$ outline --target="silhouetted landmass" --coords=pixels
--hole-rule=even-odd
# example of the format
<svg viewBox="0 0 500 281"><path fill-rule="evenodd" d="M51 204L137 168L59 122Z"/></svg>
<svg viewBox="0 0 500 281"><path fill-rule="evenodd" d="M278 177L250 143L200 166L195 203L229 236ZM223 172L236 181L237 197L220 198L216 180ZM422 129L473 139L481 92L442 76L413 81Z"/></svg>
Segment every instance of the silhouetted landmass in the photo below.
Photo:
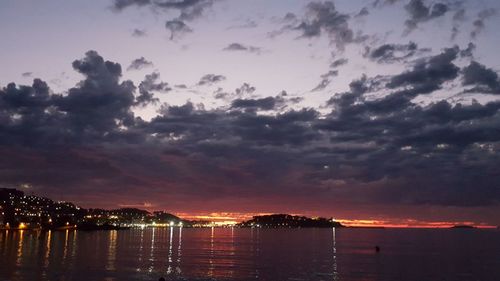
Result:
<svg viewBox="0 0 500 281"><path fill-rule="evenodd" d="M296 216L285 214L274 214L272 215L254 216L253 219L238 224L238 226L243 227L252 227L275 228L305 228L312 227L321 228L344 227L341 223L337 222L332 219L322 218L310 218L303 216Z"/></svg>
<svg viewBox="0 0 500 281"><path fill-rule="evenodd" d="M457 229L474 229L477 227L470 225L456 225L450 228Z"/></svg>
<svg viewBox="0 0 500 281"><path fill-rule="evenodd" d="M382 226L347 226L350 228L366 229L386 229L386 227Z"/></svg>
<svg viewBox="0 0 500 281"><path fill-rule="evenodd" d="M109 224L97 225L99 224L91 223L82 223L78 225L78 230L90 231L105 230L123 230L130 229L130 227L117 226Z"/></svg>
<svg viewBox="0 0 500 281"><path fill-rule="evenodd" d="M191 221L186 221L172 214L162 211L158 211L151 213L145 210L134 208L123 208L111 210L99 209L84 209L70 202L59 201L55 201L48 198L31 195L25 195L25 193L19 190L6 188L0 188L0 228L11 228L15 229L32 228L50 229L57 230L77 227L78 229L91 230L115 230L127 228L131 226L148 225L154 224L159 225L180 225L188 227L192 225Z"/></svg>
<svg viewBox="0 0 500 281"><path fill-rule="evenodd" d="M127 229L131 227L145 227L149 226L164 227L171 226L194 227L204 227L215 226L211 221L196 221L184 220L170 213L162 211L151 212L135 208L123 208L110 210L102 209L88 209L82 208L70 202L56 201L46 198L33 195L26 195L21 190L0 188L0 228L13 229L46 229L57 230L73 228L84 230L114 230ZM273 214L275 215L256 216L251 220L238 224L239 227L292 228L302 228L313 227L322 228L343 227L343 225L330 218L310 218L303 216L296 216L285 214Z"/></svg>

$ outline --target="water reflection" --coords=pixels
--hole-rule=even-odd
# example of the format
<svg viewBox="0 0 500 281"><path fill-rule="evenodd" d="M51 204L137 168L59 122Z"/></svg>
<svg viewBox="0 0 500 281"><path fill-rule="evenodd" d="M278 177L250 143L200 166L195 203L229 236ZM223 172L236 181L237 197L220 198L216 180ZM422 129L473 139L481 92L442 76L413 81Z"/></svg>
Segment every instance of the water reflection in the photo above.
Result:
<svg viewBox="0 0 500 281"><path fill-rule="evenodd" d="M173 273L172 268L172 261L173 243L173 227L169 227L170 232L169 235L169 241L168 256L168 260L167 275L169 275Z"/></svg>
<svg viewBox="0 0 500 281"><path fill-rule="evenodd" d="M65 230L64 246L63 249L63 260L62 262L64 266L67 260L68 246L68 242L69 230Z"/></svg>
<svg viewBox="0 0 500 281"><path fill-rule="evenodd" d="M177 258L177 262L176 273L180 275L182 272L180 265L181 265L182 249L182 234L183 226L179 227L179 236L178 243Z"/></svg>
<svg viewBox="0 0 500 281"><path fill-rule="evenodd" d="M210 242L210 247L209 262L209 266L207 276L208 276L212 277L214 274L214 264L213 260L214 256L214 246L215 228L213 227L211 227Z"/></svg>
<svg viewBox="0 0 500 281"><path fill-rule="evenodd" d="M303 280L320 281L324 280L361 281L407 280L411 281L430 280L452 280L457 281L474 280L495 281L500 280L500 238L496 232L480 231L463 232L457 231L430 231L426 232L393 230L329 229L255 229L222 228L194 229L178 227L170 227L162 229L93 232L65 231L36 232L32 231L0 231L0 280L18 281L25 280L72 280L76 281L99 280L157 280L161 275L170 280L256 280ZM374 245L381 245L384 251L377 255L373 249Z"/></svg>
<svg viewBox="0 0 500 281"><path fill-rule="evenodd" d="M339 278L337 268L337 259L336 240L336 229L334 228L332 228L332 233L333 251L333 280L335 281L339 280Z"/></svg>
<svg viewBox="0 0 500 281"><path fill-rule="evenodd" d="M47 270L49 265L51 250L52 232L50 229L47 233L46 238L44 253L43 264L42 273L42 277L45 279L47 276ZM44 233L43 231L41 235L45 234Z"/></svg>
<svg viewBox="0 0 500 281"><path fill-rule="evenodd" d="M76 256L77 246L77 230L74 229L72 232L72 257L75 257Z"/></svg>
<svg viewBox="0 0 500 281"><path fill-rule="evenodd" d="M150 256L149 260L150 264L148 271L151 272L153 272L154 267L155 255L155 233L156 229L154 228L153 227L152 231L150 251Z"/></svg>
<svg viewBox="0 0 500 281"><path fill-rule="evenodd" d="M18 266L21 264L23 252L24 231L24 230L21 230L17 232L16 235L19 236L18 241L17 251L16 264Z"/></svg>

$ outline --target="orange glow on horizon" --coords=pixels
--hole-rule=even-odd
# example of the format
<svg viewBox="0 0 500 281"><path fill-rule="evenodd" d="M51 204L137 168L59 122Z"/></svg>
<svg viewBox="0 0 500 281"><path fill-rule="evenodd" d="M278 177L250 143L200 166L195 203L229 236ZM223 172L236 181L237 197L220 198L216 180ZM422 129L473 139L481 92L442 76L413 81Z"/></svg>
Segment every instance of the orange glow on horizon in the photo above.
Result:
<svg viewBox="0 0 500 281"><path fill-rule="evenodd" d="M498 226L489 225L484 223L480 223L468 221L423 221L412 219L376 220L375 219L348 219L344 218L334 220L341 223L345 226L352 227L373 227L396 228L450 228L457 225L463 225L472 226L478 228L495 228ZM264 215L269 215L274 213L249 213L227 212L214 212L210 213L203 213L199 214L187 213L178 213L175 215L187 220L208 221L220 226L227 225L231 225L251 219L255 216ZM302 214L289 214L292 215L304 215ZM316 216L308 216L312 218Z"/></svg>

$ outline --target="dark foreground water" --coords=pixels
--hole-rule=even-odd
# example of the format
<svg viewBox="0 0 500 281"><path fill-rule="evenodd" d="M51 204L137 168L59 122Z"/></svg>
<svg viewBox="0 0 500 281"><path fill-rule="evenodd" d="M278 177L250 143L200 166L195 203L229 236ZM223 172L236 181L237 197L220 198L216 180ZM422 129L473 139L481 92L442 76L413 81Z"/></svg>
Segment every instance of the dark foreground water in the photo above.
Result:
<svg viewBox="0 0 500 281"><path fill-rule="evenodd" d="M110 281L133 280L157 280L162 275L168 280L337 280L396 281L413 280L417 281L436 280L464 281L483 280L500 281L500 232L496 230L476 230L456 229L452 230L378 229L240 229L222 228L192 229L168 228L156 229L93 232L73 231L49 232L23 231L0 231L0 280L103 280ZM374 246L379 245L381 249L380 253L375 253Z"/></svg>

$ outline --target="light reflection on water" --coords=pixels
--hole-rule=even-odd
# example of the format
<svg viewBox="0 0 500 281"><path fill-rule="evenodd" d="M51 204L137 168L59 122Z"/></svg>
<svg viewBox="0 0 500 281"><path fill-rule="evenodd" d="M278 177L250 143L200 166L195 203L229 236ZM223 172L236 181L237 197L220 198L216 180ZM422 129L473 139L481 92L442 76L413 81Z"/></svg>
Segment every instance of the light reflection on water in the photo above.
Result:
<svg viewBox="0 0 500 281"><path fill-rule="evenodd" d="M0 231L0 280L18 281L23 280L103 280L108 281L131 280L157 280L162 275L168 280L324 280L342 281L451 280L455 281L476 280L500 280L500 232L492 230L411 230L389 229L384 230L350 229L255 229L221 228L195 229L174 227L166 228L119 231L83 232L74 230L41 232L33 231ZM374 252L375 244L381 247L381 253Z"/></svg>

